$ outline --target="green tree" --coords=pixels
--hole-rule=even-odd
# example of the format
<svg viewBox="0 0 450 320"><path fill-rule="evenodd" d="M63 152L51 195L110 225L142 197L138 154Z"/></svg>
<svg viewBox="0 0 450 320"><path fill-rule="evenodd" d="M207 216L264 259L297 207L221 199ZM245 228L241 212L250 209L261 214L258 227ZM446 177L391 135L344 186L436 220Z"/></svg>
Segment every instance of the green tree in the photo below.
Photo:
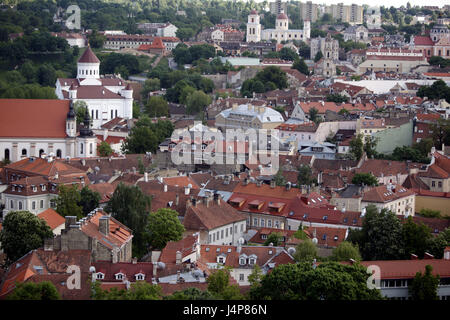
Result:
<svg viewBox="0 0 450 320"><path fill-rule="evenodd" d="M136 126L131 129L129 136L125 140L122 146L122 150L127 153L136 154L140 154L148 152L148 151L155 152L158 146L158 137L154 134L156 133L146 126Z"/></svg>
<svg viewBox="0 0 450 320"><path fill-rule="evenodd" d="M318 250L316 245L309 239L307 239L300 243L296 246L296 250L293 256L296 261L299 262L312 261L318 257Z"/></svg>
<svg viewBox="0 0 450 320"><path fill-rule="evenodd" d="M238 285L229 285L230 279L230 274L228 269L224 268L222 269L218 269L211 273L207 279L208 287L208 291L214 294L218 297L227 300L242 300L243 298L240 293Z"/></svg>
<svg viewBox="0 0 450 320"><path fill-rule="evenodd" d="M274 66L270 66L265 68L261 71L256 74L255 78L256 80L260 80L266 87L268 83L272 83L274 84L276 88L281 89L287 88L288 86L286 73L279 68L279 67Z"/></svg>
<svg viewBox="0 0 450 320"><path fill-rule="evenodd" d="M317 108L313 107L311 108L310 108L308 112L308 116L311 121L316 122L318 121L318 112L319 112Z"/></svg>
<svg viewBox="0 0 450 320"><path fill-rule="evenodd" d="M95 300L162 300L162 292L160 286L151 284L145 281L138 281L132 284L131 285L129 290L127 290L114 288L107 290L103 290L100 286L100 282L96 281L92 286L92 298Z"/></svg>
<svg viewBox="0 0 450 320"><path fill-rule="evenodd" d="M101 35L95 30L93 30L90 36L88 36L89 45L93 47L91 48L99 48L103 47L104 42L106 39L106 37L102 35Z"/></svg>
<svg viewBox="0 0 450 320"><path fill-rule="evenodd" d="M378 186L378 182L377 178L370 173L357 173L353 176L352 180L352 184L355 184L360 186L364 185L369 186Z"/></svg>
<svg viewBox="0 0 450 320"><path fill-rule="evenodd" d="M314 62L318 62L322 57L323 59L323 55L320 49L315 56L314 58Z"/></svg>
<svg viewBox="0 0 450 320"><path fill-rule="evenodd" d="M60 215L64 216L75 216L79 219L83 217L83 208L79 204L81 200L81 196L77 185L65 186L67 185L58 185L58 196L56 200L56 210Z"/></svg>
<svg viewBox="0 0 450 320"><path fill-rule="evenodd" d="M348 102L348 97L344 95L338 94L340 93L336 93L334 94L329 94L326 96L326 100L327 102L344 103Z"/></svg>
<svg viewBox="0 0 450 320"><path fill-rule="evenodd" d="M146 228L149 220L149 210L151 202L151 198L143 193L141 189L137 186L128 186L120 182L104 210L110 214L115 218L133 231L133 255L139 257L143 255L147 252L148 244L148 236Z"/></svg>
<svg viewBox="0 0 450 320"><path fill-rule="evenodd" d="M432 237L430 228L422 223L418 224L414 223L411 215L407 220L402 227L403 239L405 246L405 259L409 258L411 254L416 254L419 258L423 258L424 254L428 247L429 241Z"/></svg>
<svg viewBox="0 0 450 320"><path fill-rule="evenodd" d="M207 290L203 291L197 288L193 287L182 290L174 292L172 295L166 297L167 300L215 300L216 298L214 295Z"/></svg>
<svg viewBox="0 0 450 320"><path fill-rule="evenodd" d="M148 224L147 228L148 232L149 245L154 249L160 250L164 248L169 241L177 241L182 239L182 235L185 230L184 226L181 223L178 218L178 213L170 209L163 208L151 213L148 220Z"/></svg>
<svg viewBox="0 0 450 320"><path fill-rule="evenodd" d="M367 280L369 276L366 268L358 264L350 265L345 265L335 262L329 262L323 263L315 267L311 262L304 262L295 264L285 264L278 266L274 269L261 280L261 286L250 290L250 297L253 299L294 300L377 300L382 299L379 289L369 289L367 285Z"/></svg>
<svg viewBox="0 0 450 320"><path fill-rule="evenodd" d="M449 103L450 103L450 89L443 80L437 80L430 86L421 86L417 92L416 96L423 97L427 97L431 100L444 99Z"/></svg>
<svg viewBox="0 0 450 320"><path fill-rule="evenodd" d="M77 125L78 125L84 122L84 119L86 114L86 109L88 108L86 102L81 100L79 100L74 103L74 110L76 114ZM87 113L88 115L89 113L89 112Z"/></svg>
<svg viewBox="0 0 450 320"><path fill-rule="evenodd" d="M273 232L271 233L270 233L263 245L265 246L269 246L272 243L273 246L279 246L282 242L282 234L279 232Z"/></svg>
<svg viewBox="0 0 450 320"><path fill-rule="evenodd" d="M350 233L347 240L352 242L358 244L362 256L364 260L396 260L404 258L404 244L402 232L402 224L395 214L383 208L379 213L376 206L372 205L366 206L366 213L364 217L362 229L360 233Z"/></svg>
<svg viewBox="0 0 450 320"><path fill-rule="evenodd" d="M161 89L161 84L160 79L156 78L150 78L145 81L143 87L141 91L142 98L145 100L148 98L148 94L153 91L156 91Z"/></svg>
<svg viewBox="0 0 450 320"><path fill-rule="evenodd" d="M263 276L262 270L259 266L256 263L251 273L248 277L248 281L250 284L252 290L253 290L257 289L260 285L260 282Z"/></svg>
<svg viewBox="0 0 450 320"><path fill-rule="evenodd" d="M56 72L52 65L46 64L42 64L37 70L37 79L39 83L43 86L54 86L56 82Z"/></svg>
<svg viewBox="0 0 450 320"><path fill-rule="evenodd" d="M361 261L361 257L358 246L353 244L352 243L347 241L343 241L337 248L333 249L331 259L335 261L350 261L348 260L353 259L356 261Z"/></svg>
<svg viewBox="0 0 450 320"><path fill-rule="evenodd" d="M443 120L445 119L438 119L438 121L434 123L430 126L430 131L432 131L432 138L434 142L434 146L439 149L441 149L442 145L442 144L449 145L450 145L450 121L449 119Z"/></svg>
<svg viewBox="0 0 450 320"><path fill-rule="evenodd" d="M150 97L145 107L146 109L147 114L151 117L159 117L168 116L169 114L168 104L166 100L162 97L160 96L153 96L151 97Z"/></svg>
<svg viewBox="0 0 450 320"><path fill-rule="evenodd" d="M86 186L80 190L80 199L78 203L79 207L80 205L85 216L95 209L99 207L99 202L100 204L101 197L100 193L97 192L90 189Z"/></svg>
<svg viewBox="0 0 450 320"><path fill-rule="evenodd" d="M365 137L365 138L363 150L364 150L369 158L373 158L378 154L376 150L377 142L378 144L379 139L378 137L368 136Z"/></svg>
<svg viewBox="0 0 450 320"><path fill-rule="evenodd" d="M282 170L281 167L273 178L277 186L285 186L286 184L286 180L282 173Z"/></svg>
<svg viewBox="0 0 450 320"><path fill-rule="evenodd" d="M448 246L450 246L450 228L446 228L444 231L440 232L438 236L433 238L429 239L428 244L428 249L427 251L433 255L436 259L440 259L443 257L444 249Z"/></svg>
<svg viewBox="0 0 450 320"><path fill-rule="evenodd" d="M194 115L204 111L204 110L211 102L211 97L200 90L198 90L188 95L187 99L186 97L186 113Z"/></svg>
<svg viewBox="0 0 450 320"><path fill-rule="evenodd" d="M7 262L12 263L20 258L30 251L38 248L42 246L45 239L54 237L50 228L45 221L40 219L33 214L27 211L11 211L3 218L3 227L0 233L0 242L7 257Z"/></svg>
<svg viewBox="0 0 450 320"><path fill-rule="evenodd" d="M318 181L313 177L313 176L311 167L307 165L303 164L298 168L298 178L297 176L298 184L299 186L306 185L306 186L310 186Z"/></svg>
<svg viewBox="0 0 450 320"><path fill-rule="evenodd" d="M60 300L60 296L54 284L48 281L45 281L37 283L31 282L26 282L18 283L17 286L12 293L7 296L7 300Z"/></svg>
<svg viewBox="0 0 450 320"><path fill-rule="evenodd" d="M409 287L409 290L412 300L438 300L437 290L439 283L439 275L433 276L432 271L433 269L431 265L426 265L425 269L425 273L417 272Z"/></svg>
<svg viewBox="0 0 450 320"><path fill-rule="evenodd" d="M306 75L309 75L309 70L304 60L305 59L298 59L296 60L295 60L292 66L292 69L295 69L302 73Z"/></svg>
<svg viewBox="0 0 450 320"><path fill-rule="evenodd" d="M350 140L349 145L350 145L350 149L349 152L352 156L354 159L358 160L362 157L364 149L363 150L364 145L363 142L363 138L362 134L359 134L359 135Z"/></svg>
<svg viewBox="0 0 450 320"><path fill-rule="evenodd" d="M105 141L102 141L98 147L97 148L97 149L99 156L104 157L108 157L113 153L113 149L111 148L110 144Z"/></svg>

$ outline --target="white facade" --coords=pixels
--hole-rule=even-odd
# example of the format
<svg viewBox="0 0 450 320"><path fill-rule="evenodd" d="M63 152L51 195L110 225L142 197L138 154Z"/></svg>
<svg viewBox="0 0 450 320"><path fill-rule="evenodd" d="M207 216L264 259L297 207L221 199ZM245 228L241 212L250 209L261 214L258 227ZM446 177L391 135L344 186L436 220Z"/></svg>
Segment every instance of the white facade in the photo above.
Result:
<svg viewBox="0 0 450 320"><path fill-rule="evenodd" d="M208 231L208 240L207 244L216 245L238 245L238 241L243 235L246 231L246 221L244 220L239 222L230 224L213 229Z"/></svg>
<svg viewBox="0 0 450 320"><path fill-rule="evenodd" d="M371 204L376 206L379 211L386 209L391 211L397 215L414 216L415 214L415 194L414 194L399 199L387 202L382 203L361 201L361 208L365 208Z"/></svg>
<svg viewBox="0 0 450 320"><path fill-rule="evenodd" d="M4 193L5 208L3 211L4 217L8 212L13 211L18 211L25 210L30 212L36 215L52 207L51 204L51 200L57 198L57 194L48 193L46 194L41 194L34 196L22 196L14 194L8 194Z"/></svg>
<svg viewBox="0 0 450 320"><path fill-rule="evenodd" d="M246 41L249 42L260 42L261 40L261 30L260 17L258 13L254 11L252 11L250 15L248 17L247 30Z"/></svg>

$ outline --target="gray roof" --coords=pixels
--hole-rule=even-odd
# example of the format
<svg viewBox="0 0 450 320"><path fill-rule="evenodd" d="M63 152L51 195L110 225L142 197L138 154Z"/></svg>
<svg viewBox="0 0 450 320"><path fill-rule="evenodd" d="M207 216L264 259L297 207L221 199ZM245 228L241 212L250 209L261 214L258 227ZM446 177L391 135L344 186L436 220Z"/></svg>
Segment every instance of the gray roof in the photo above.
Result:
<svg viewBox="0 0 450 320"><path fill-rule="evenodd" d="M249 104L241 104L236 109L230 108L225 110L220 113L224 118L232 118L247 117L245 118L251 117L252 119L256 117L263 123L272 122L284 122L282 115L277 111L269 107L253 107L253 106L249 108ZM259 113L259 110L264 111Z"/></svg>

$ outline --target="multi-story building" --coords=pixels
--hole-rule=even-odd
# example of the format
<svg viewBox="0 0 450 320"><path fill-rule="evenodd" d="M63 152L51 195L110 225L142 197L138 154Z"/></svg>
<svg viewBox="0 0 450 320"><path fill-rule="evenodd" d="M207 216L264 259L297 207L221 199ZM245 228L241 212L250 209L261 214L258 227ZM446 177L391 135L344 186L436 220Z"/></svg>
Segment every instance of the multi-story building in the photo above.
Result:
<svg viewBox="0 0 450 320"><path fill-rule="evenodd" d="M266 106L255 106L250 103L238 105L237 103L232 105L232 107L223 111L216 116L216 127L221 129L223 131L227 129L243 129L243 130L252 128L255 129L273 129L285 121L282 116L278 111Z"/></svg>
<svg viewBox="0 0 450 320"><path fill-rule="evenodd" d="M411 216L415 216L415 194L413 191L409 190L398 184L389 184L375 187L363 192L361 203L362 209L370 205L375 205L378 210L386 209L398 215Z"/></svg>
<svg viewBox="0 0 450 320"><path fill-rule="evenodd" d="M170 51L174 49L180 42L179 38L175 37L164 37L144 35L128 35L106 35L106 39L103 47L106 49L118 50L128 48L132 49L136 49L143 45L152 45L156 39L160 39L164 45L166 51Z"/></svg>
<svg viewBox="0 0 450 320"><path fill-rule="evenodd" d="M429 35L424 34L411 37L410 46L410 50L418 50L422 52L424 56L428 58L432 56L439 56L443 58L450 59L450 30L447 26L438 24L433 27L430 31Z"/></svg>
<svg viewBox="0 0 450 320"><path fill-rule="evenodd" d="M368 34L368 29L362 25L355 25L349 27L345 29L344 34L344 41L348 41L363 42L367 43L371 41L370 40Z"/></svg>
<svg viewBox="0 0 450 320"><path fill-rule="evenodd" d="M273 2L269 2L270 13L276 15L280 14L282 11L287 12L287 2L282 2L281 0L277 0Z"/></svg>
<svg viewBox="0 0 450 320"><path fill-rule="evenodd" d="M338 4L333 4L325 7L325 13L330 14L333 18L342 22L346 22L352 24L361 24L364 22L363 17L363 7L359 5L354 4L350 5L345 5L342 3Z"/></svg>
<svg viewBox="0 0 450 320"><path fill-rule="evenodd" d="M318 9L318 4L313 3L310 1L306 1L308 2L300 2L299 7L300 5L300 18L304 21L308 20L314 23L315 22L317 21L319 12Z"/></svg>
<svg viewBox="0 0 450 320"><path fill-rule="evenodd" d="M330 33L324 38L320 37L311 39L310 42L311 51L310 56L312 60L320 50L323 56L328 59L335 61L339 61L339 43L337 39L332 39Z"/></svg>
<svg viewBox="0 0 450 320"><path fill-rule="evenodd" d="M381 16L380 7L378 6L375 6L367 8L365 16L365 21L368 29L376 29L381 28Z"/></svg>
<svg viewBox="0 0 450 320"><path fill-rule="evenodd" d="M419 66L427 66L430 64L426 61L426 57L421 50L393 49L390 48L386 49L368 49L366 52L366 60L358 66L358 73L364 73L368 71L377 72L381 72L410 73L415 68Z"/></svg>
<svg viewBox="0 0 450 320"><path fill-rule="evenodd" d="M168 23L138 23L137 26L138 29L143 31L145 35L149 35L163 37L176 37L176 33L178 29L177 27L172 24L167 22Z"/></svg>

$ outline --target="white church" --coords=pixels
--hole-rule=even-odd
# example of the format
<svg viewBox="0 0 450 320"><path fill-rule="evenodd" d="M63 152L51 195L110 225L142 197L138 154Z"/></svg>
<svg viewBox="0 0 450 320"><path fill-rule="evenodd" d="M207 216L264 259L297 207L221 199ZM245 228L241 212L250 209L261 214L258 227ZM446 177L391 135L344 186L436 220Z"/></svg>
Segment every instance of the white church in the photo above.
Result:
<svg viewBox="0 0 450 320"><path fill-rule="evenodd" d="M248 16L247 31L246 42L255 42L275 40L279 43L282 41L287 41L298 40L306 42L310 39L311 26L310 21L306 20L304 22L303 30L289 29L289 19L283 10L277 16L275 25L275 29L262 29L260 21L260 16L256 10L252 10Z"/></svg>
<svg viewBox="0 0 450 320"><path fill-rule="evenodd" d="M100 76L100 61L89 45L77 63L77 76L75 79L71 78L58 78L56 82L56 88L55 92L59 100L68 99L74 103L77 101L84 101L87 105L92 122L92 129L98 129L105 123L117 117L128 119L132 119L133 99L133 91L130 85L126 85L123 79L116 77L106 77Z"/></svg>

